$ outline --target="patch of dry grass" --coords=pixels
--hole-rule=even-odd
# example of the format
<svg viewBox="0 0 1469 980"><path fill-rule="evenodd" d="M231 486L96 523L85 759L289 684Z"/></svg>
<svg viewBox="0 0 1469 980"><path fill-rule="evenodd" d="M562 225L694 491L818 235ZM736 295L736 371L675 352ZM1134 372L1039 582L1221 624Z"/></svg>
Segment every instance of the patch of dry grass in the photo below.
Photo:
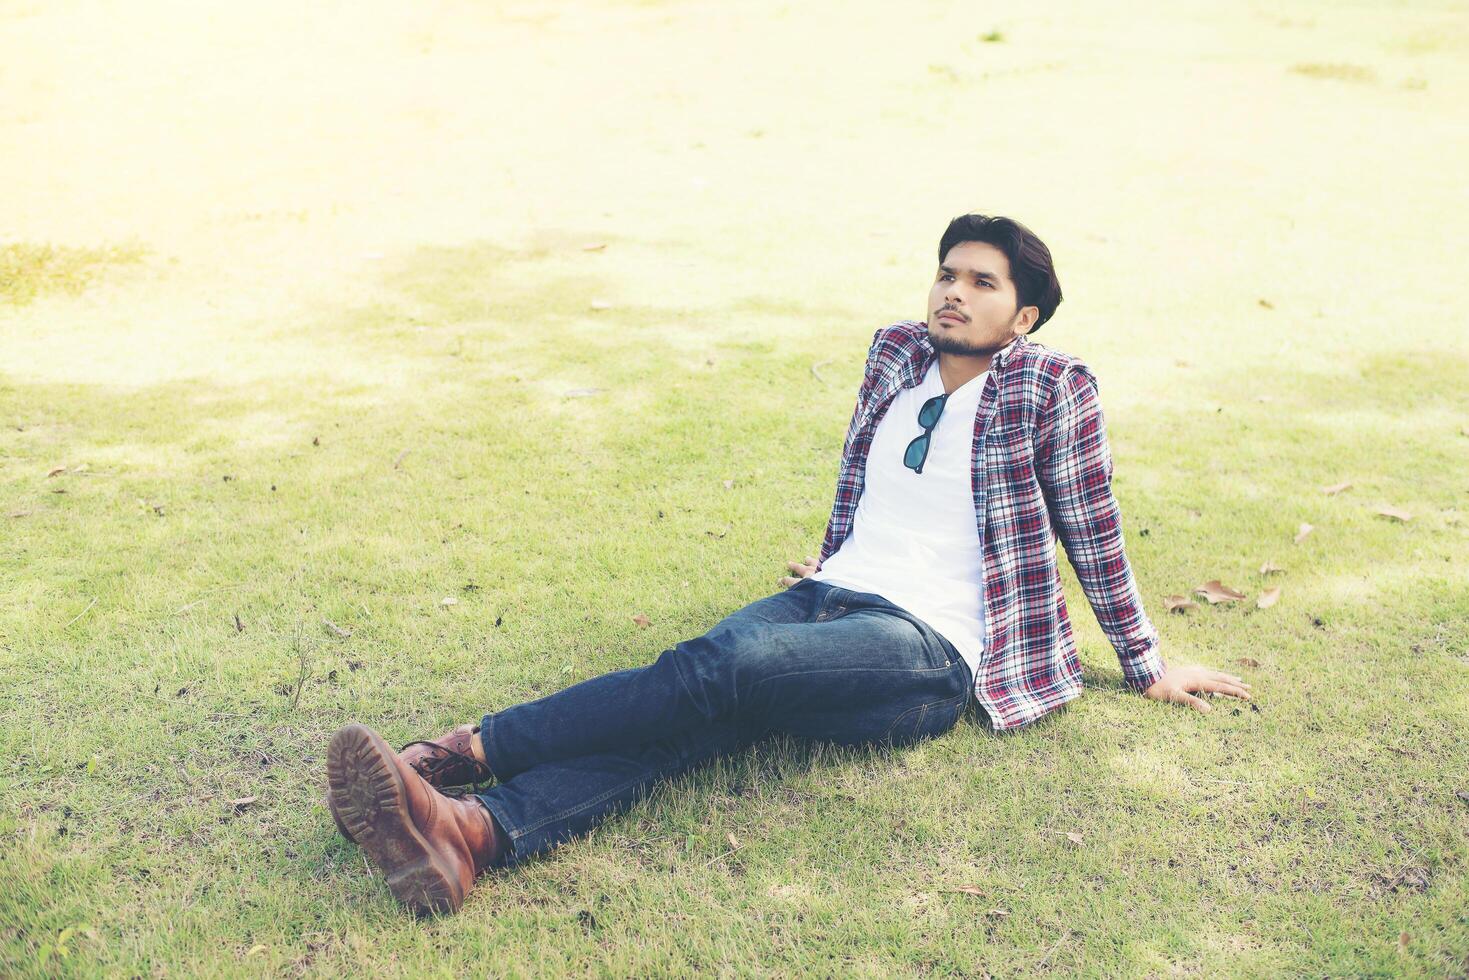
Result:
<svg viewBox="0 0 1469 980"><path fill-rule="evenodd" d="M50 293L76 295L101 278L112 267L139 262L147 252L143 247L136 245L113 245L101 247L77 247L22 242L0 244L0 302L21 305L31 302L38 296Z"/></svg>

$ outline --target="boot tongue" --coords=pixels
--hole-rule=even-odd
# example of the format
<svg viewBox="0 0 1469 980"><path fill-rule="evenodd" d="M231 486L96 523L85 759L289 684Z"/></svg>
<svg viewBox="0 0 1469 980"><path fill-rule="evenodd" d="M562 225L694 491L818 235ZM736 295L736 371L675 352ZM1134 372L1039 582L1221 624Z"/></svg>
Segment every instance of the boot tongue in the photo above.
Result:
<svg viewBox="0 0 1469 980"><path fill-rule="evenodd" d="M462 754L475 759L472 742L479 729L477 725L466 724L456 728L448 744L451 749Z"/></svg>

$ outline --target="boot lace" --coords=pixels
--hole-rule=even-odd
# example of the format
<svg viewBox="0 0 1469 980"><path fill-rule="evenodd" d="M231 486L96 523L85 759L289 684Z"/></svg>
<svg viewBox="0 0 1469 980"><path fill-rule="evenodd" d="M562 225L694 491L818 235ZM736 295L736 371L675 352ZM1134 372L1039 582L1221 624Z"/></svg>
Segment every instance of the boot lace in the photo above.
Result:
<svg viewBox="0 0 1469 980"><path fill-rule="evenodd" d="M399 754L414 745L426 745L442 754L431 755L411 765L419 774L431 782L452 769L461 766L468 766L473 776L468 786L435 787L443 795L457 798L482 792L495 777L487 765L471 755L448 747L438 742L427 740L413 740L398 749Z"/></svg>

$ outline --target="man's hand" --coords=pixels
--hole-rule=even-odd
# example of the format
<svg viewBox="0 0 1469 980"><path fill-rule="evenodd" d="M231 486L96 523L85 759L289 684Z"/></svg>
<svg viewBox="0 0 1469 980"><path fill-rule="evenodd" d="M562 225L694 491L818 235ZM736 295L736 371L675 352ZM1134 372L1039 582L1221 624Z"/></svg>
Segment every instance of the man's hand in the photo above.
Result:
<svg viewBox="0 0 1469 980"><path fill-rule="evenodd" d="M1197 665L1182 665L1175 667L1167 668L1162 676L1144 691L1145 696L1159 700L1190 705L1202 712L1212 711L1212 705L1188 692L1217 692L1246 700L1250 700L1249 685L1239 677Z"/></svg>
<svg viewBox="0 0 1469 980"><path fill-rule="evenodd" d="M807 556L804 563L793 561L787 562L787 567L796 573L792 576L786 576L779 579L780 584L789 587L804 578L808 577L818 570L819 564L813 556Z"/></svg>

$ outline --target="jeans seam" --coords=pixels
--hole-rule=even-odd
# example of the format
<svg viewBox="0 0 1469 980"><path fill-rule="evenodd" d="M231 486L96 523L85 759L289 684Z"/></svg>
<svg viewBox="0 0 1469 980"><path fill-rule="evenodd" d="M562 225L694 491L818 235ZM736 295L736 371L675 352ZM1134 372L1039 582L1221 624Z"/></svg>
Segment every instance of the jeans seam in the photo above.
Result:
<svg viewBox="0 0 1469 980"><path fill-rule="evenodd" d="M830 673L874 672L895 673L930 674L952 670L952 664L939 667L905 668L858 667L821 668L803 671L794 671L778 675L774 675L760 679L751 688L752 692L763 684L791 677Z"/></svg>
<svg viewBox="0 0 1469 980"><path fill-rule="evenodd" d="M502 774L497 772L493 763L494 755L492 743L492 735L494 723L492 714L487 714L482 718L480 735L481 745L485 755L485 764L496 780L503 780Z"/></svg>
<svg viewBox="0 0 1469 980"><path fill-rule="evenodd" d="M485 750L485 766L498 783L511 778L503 772L495 764L502 760L498 760L498 744L495 740L495 714L486 714L479 723L480 742Z"/></svg>

